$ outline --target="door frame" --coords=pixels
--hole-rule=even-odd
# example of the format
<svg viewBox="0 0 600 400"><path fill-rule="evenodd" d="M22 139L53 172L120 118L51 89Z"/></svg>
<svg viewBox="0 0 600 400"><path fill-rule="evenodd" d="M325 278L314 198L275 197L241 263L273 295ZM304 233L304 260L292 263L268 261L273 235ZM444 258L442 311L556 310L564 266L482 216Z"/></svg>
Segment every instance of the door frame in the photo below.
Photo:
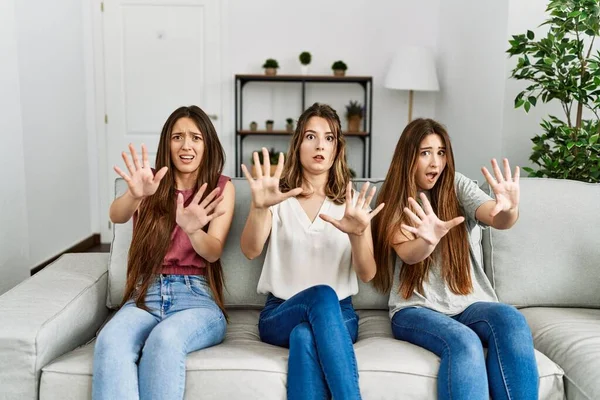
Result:
<svg viewBox="0 0 600 400"><path fill-rule="evenodd" d="M112 201L111 194L111 186L115 180L108 177L108 158L107 127L106 118L111 119L106 114L106 96L104 46L104 23L103 19L104 1L90 0L91 6L91 43L84 37L84 45L90 45L93 49L93 96L88 95L88 100L94 102L93 109L93 114L88 115L88 126L95 129L89 137L95 138L95 143L97 150L97 166L89 165L92 171L91 175L95 172L98 177L98 186L97 191L90 187L90 194L98 193L99 200L97 209L93 210L94 201L90 198L90 210L97 213L96 217L92 216L91 221L98 221L98 226L92 226L93 230L100 229L101 243L111 243L113 238L112 225L108 218L108 210ZM210 112L216 112L221 120L221 130L225 130L228 124L223 117L223 112L229 108L224 106L224 102L230 97L223 90L223 83L228 75L222 69L223 48L227 49L226 41L227 35L222 32L227 26L227 11L229 4L229 0L199 0L213 3L218 16L220 29L216 33L219 42L217 56L215 60L218 64L218 70L222 72L217 86L221 94L220 109ZM145 3L151 4L157 2L152 0L132 0L134 4ZM173 1L174 5L182 2L189 3L189 0Z"/></svg>

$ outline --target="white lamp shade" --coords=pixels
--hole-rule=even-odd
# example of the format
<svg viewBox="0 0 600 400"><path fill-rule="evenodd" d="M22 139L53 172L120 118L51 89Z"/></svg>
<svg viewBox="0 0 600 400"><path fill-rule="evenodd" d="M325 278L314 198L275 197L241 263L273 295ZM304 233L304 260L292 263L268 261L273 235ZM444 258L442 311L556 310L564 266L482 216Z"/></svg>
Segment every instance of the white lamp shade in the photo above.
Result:
<svg viewBox="0 0 600 400"><path fill-rule="evenodd" d="M436 73L435 63L433 55L429 49L420 47L403 47L395 56L390 64L385 80L384 85L386 88L400 90L429 91L439 91L439 85Z"/></svg>

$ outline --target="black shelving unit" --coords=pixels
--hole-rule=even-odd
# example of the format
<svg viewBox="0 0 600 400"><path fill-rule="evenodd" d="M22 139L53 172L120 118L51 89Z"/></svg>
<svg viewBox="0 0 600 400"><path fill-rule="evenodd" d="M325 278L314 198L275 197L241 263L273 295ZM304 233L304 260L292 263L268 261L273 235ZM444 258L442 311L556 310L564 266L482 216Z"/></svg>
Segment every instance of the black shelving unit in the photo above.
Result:
<svg viewBox="0 0 600 400"><path fill-rule="evenodd" d="M324 83L328 84L345 83L355 83L362 86L364 93L363 102L365 113L362 123L363 132L344 132L345 137L356 137L362 140L363 158L363 177L370 177L371 171L371 146L373 86L371 76L346 76L342 77L313 75L259 75L237 74L235 78L235 119L236 139L235 144L236 176L242 176L241 168L243 153L243 142L246 137L253 136L292 136L289 132L280 130L268 131L263 130L253 131L241 129L244 125L243 116L243 87L250 82L299 82L301 89L301 113L306 109L306 83Z"/></svg>

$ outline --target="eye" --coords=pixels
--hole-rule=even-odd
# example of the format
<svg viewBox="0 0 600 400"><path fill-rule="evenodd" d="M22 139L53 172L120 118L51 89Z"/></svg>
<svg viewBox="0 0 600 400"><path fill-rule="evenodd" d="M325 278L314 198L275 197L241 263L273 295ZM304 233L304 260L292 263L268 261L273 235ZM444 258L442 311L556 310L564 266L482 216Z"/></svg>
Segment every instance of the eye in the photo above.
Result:
<svg viewBox="0 0 600 400"><path fill-rule="evenodd" d="M315 135L314 134L310 134L310 133L306 135L306 139L311 140L315 138Z"/></svg>
<svg viewBox="0 0 600 400"><path fill-rule="evenodd" d="M422 156L426 156L430 155L430 151L428 150L424 150L426 151L423 151L419 154Z"/></svg>
<svg viewBox="0 0 600 400"><path fill-rule="evenodd" d="M199 141L203 140L202 137L203 136L198 135L194 135L193 140L195 141Z"/></svg>
<svg viewBox="0 0 600 400"><path fill-rule="evenodd" d="M327 140L331 142L335 141L335 137L332 135L330 135L326 137L326 141Z"/></svg>
<svg viewBox="0 0 600 400"><path fill-rule="evenodd" d="M442 150L438 152L438 155L443 156L447 155L446 154L446 151L444 150Z"/></svg>
<svg viewBox="0 0 600 400"><path fill-rule="evenodd" d="M181 139L181 135L175 134L177 135L173 135L172 138L172 140L179 140Z"/></svg>

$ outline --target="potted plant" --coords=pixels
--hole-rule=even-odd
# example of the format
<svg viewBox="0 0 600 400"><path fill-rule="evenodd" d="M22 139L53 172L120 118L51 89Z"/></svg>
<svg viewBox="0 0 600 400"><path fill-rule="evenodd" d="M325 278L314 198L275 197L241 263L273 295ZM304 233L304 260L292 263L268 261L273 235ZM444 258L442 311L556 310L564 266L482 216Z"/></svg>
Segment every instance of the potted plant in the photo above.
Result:
<svg viewBox="0 0 600 400"><path fill-rule="evenodd" d="M292 118L287 118L286 121L286 131L292 133L294 129L293 120Z"/></svg>
<svg viewBox="0 0 600 400"><path fill-rule="evenodd" d="M348 132L359 132L360 130L361 122L364 115L364 109L361 104L356 101L351 101L346 107L346 113L345 115L347 120L348 126Z"/></svg>
<svg viewBox="0 0 600 400"><path fill-rule="evenodd" d="M269 161L271 165L270 170L271 175L273 175L277 167L280 152L276 151L273 147L268 150L269 156ZM252 176L256 178L256 166L254 163L254 158L252 154L251 158L252 168ZM258 149L260 150L255 150L258 154L261 165L264 163L264 159L262 149Z"/></svg>
<svg viewBox="0 0 600 400"><path fill-rule="evenodd" d="M302 75L308 75L309 68L308 66L311 62L312 58L311 54L309 52L303 51L299 56L299 60L301 64L301 69Z"/></svg>
<svg viewBox="0 0 600 400"><path fill-rule="evenodd" d="M256 131L258 126L257 122L256 121L252 121L250 124L250 130L252 131Z"/></svg>
<svg viewBox="0 0 600 400"><path fill-rule="evenodd" d="M266 120L266 130L270 132L271 131L273 130L273 126L274 122L273 120Z"/></svg>
<svg viewBox="0 0 600 400"><path fill-rule="evenodd" d="M518 62L511 74L512 78L531 83L515 97L515 108L523 107L527 112L539 102L559 101L564 112L564 118L550 115L540 123L543 132L532 138L533 148L530 159L537 168L524 168L531 176L569 179L587 182L600 182L600 117L600 52L592 53L594 40L599 34L600 27L598 1L552 0L545 11L550 15L543 25L549 25L549 31L543 38L536 40L534 32L528 30L525 34L514 35L510 41L509 56L518 56ZM591 118L584 120L584 109Z"/></svg>
<svg viewBox="0 0 600 400"><path fill-rule="evenodd" d="M279 66L278 62L274 59L270 58L265 61L265 62L262 67L265 69L265 75L269 75L271 76L276 75Z"/></svg>
<svg viewBox="0 0 600 400"><path fill-rule="evenodd" d="M331 67L335 76L345 76L345 73L347 69L347 65L342 61L341 60L333 62L332 67Z"/></svg>

